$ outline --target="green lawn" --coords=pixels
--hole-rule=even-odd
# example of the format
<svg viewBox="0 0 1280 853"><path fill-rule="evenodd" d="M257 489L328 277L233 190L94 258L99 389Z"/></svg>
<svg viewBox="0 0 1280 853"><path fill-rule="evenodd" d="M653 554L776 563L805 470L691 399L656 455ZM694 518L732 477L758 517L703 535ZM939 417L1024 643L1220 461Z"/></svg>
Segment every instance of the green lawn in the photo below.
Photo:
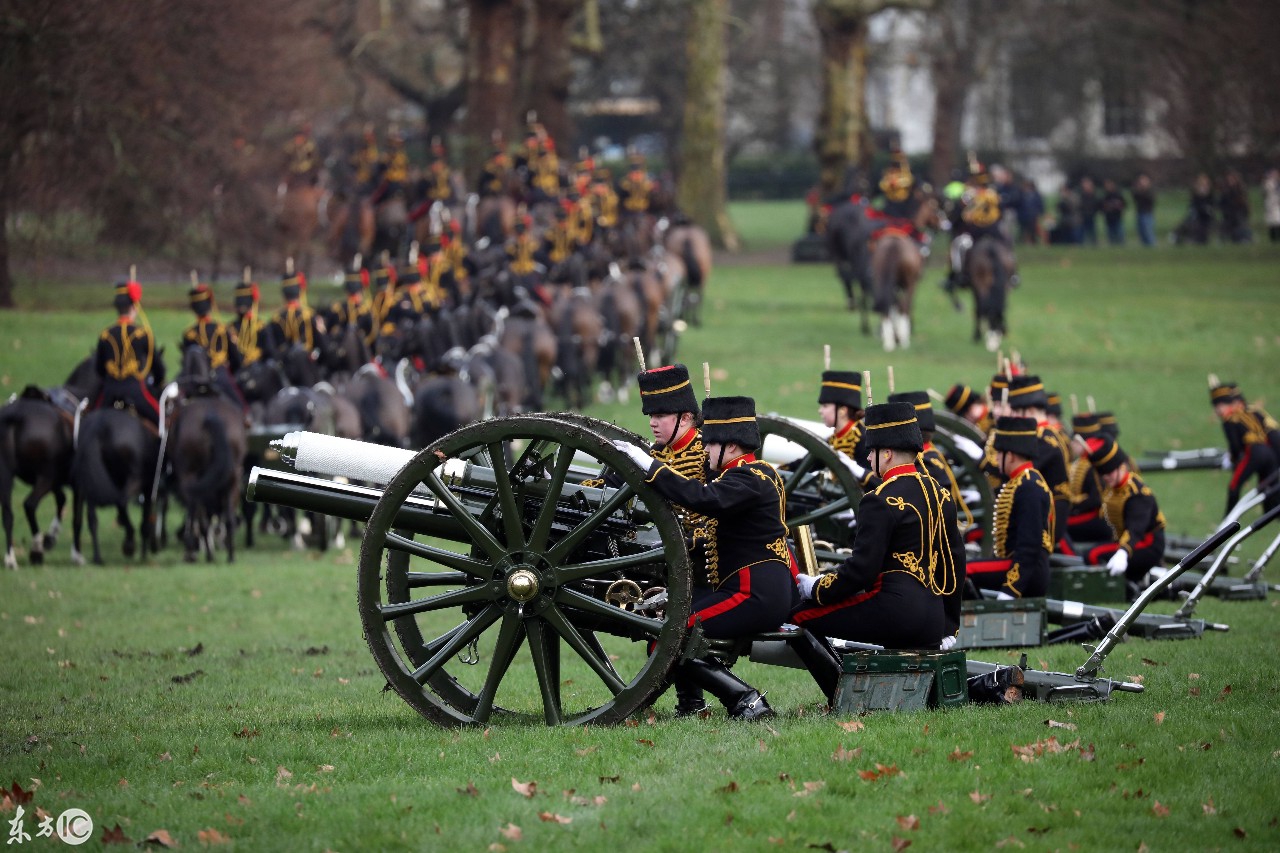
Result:
<svg viewBox="0 0 1280 853"><path fill-rule="evenodd" d="M674 722L668 696L634 726L564 730L496 726L484 731L445 731L426 724L384 686L359 633L353 551L297 554L272 541L228 565L183 565L172 546L156 560L125 562L106 515L108 568L73 569L64 535L46 568L0 573L0 785L35 792L25 807L26 831L37 834L36 807L53 816L74 806L94 817L96 839L115 824L134 843L163 828L186 849L217 844L249 850L598 850L611 846L633 850L914 849L1275 849L1280 843L1280 754L1276 602L1203 601L1198 614L1232 629L1183 642L1130 641L1107 659L1108 675L1141 678L1147 691L1095 706L1032 705L846 719L821 716L813 684L800 672L743 663L742 675L766 690L782 717L769 726L731 726L722 718ZM1129 453L1222 444L1204 384L1208 371L1239 382L1251 398L1280 410L1274 367L1280 351L1280 250L1257 246L1022 251L1022 287L1011 296L1009 342L1053 389L1116 411ZM969 341L969 317L955 314L935 284L941 273L936 256L918 293L914 347L888 357L858 331L828 266L720 265L712 276L704 325L687 333L678 356L698 374L710 362L715 394L751 393L762 410L814 418L823 343L832 345L834 367L873 371L873 396L882 400L891 364L900 389L986 383L995 358ZM19 299L41 310L0 313L0 382L5 391L61 381L111 317L107 284L20 281ZM1175 533L1205 534L1221 514L1227 474L1204 471L1149 476ZM803 225L802 205L734 207L748 247L783 246ZM188 316L179 283L147 287L152 322L172 353ZM1031 649L1032 665L1071 672L1087 655L1079 648ZM628 405L594 406L589 413L641 428L634 395ZM988 652L974 657L1012 662L1014 653Z"/></svg>

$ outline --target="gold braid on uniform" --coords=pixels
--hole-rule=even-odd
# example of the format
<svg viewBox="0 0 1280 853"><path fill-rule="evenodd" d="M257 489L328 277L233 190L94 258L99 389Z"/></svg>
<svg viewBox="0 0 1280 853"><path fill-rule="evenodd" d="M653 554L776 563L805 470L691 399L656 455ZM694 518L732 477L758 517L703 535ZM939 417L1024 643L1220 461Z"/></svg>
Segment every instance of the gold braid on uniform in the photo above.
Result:
<svg viewBox="0 0 1280 853"><path fill-rule="evenodd" d="M1246 411L1254 415L1257 419L1261 420L1266 431L1273 431L1280 430L1280 423L1264 410L1257 406L1247 406Z"/></svg>
<svg viewBox="0 0 1280 853"><path fill-rule="evenodd" d="M789 528L785 522L785 505L786 501L785 488L775 466L770 463L764 462L769 467L770 475L753 466L749 469L752 474L768 482L774 488L778 501L778 516L783 521L784 535L768 545L768 549L777 555L779 560L790 567L790 549L785 539L789 534Z"/></svg>
<svg viewBox="0 0 1280 853"><path fill-rule="evenodd" d="M915 513L920 521L921 539L918 551L891 553L892 557L902 565L905 572L911 575L934 595L944 596L954 593L960 581L949 548L941 546L947 536L945 516L941 508L942 502L951 499L949 492L942 491L932 478L916 473L902 476L914 477L920 483L924 497L924 511L899 496L886 496L886 505L901 511L909 509ZM887 483L876 488L877 494ZM937 563L941 554L942 566ZM939 579L939 568L943 575Z"/></svg>
<svg viewBox="0 0 1280 853"><path fill-rule="evenodd" d="M1151 496L1153 494L1149 487L1141 483L1131 475L1123 485L1115 489L1107 489L1103 496L1102 503L1103 517L1111 528L1116 541L1124 550L1132 552L1131 541L1131 532L1124 527L1124 509L1129 498L1135 495ZM1165 528L1166 522L1163 512L1157 510L1154 529L1161 530Z"/></svg>
<svg viewBox="0 0 1280 853"><path fill-rule="evenodd" d="M1085 497L1085 481L1092 469L1092 465L1087 458L1082 457L1073 461L1069 470L1068 483L1070 491L1070 500L1073 505L1077 504Z"/></svg>
<svg viewBox="0 0 1280 853"><path fill-rule="evenodd" d="M1265 430L1259 419L1251 416L1245 411L1231 413L1229 420L1242 425L1244 429L1243 442L1245 446L1256 444L1267 444L1268 440Z"/></svg>
<svg viewBox="0 0 1280 853"><path fill-rule="evenodd" d="M960 488L951 467L940 453L927 456L922 452L918 458L924 460L927 464L944 472L947 478L950 496L955 500L958 512L964 516L964 522L966 529L974 524L972 513L963 499Z"/></svg>
<svg viewBox="0 0 1280 853"><path fill-rule="evenodd" d="M993 523L993 545L996 556L1002 558L1009 558L1006 546L1009 522L1012 510L1014 495L1018 484L1028 475L1026 470L1015 478L1008 481L1001 487L996 499Z"/></svg>

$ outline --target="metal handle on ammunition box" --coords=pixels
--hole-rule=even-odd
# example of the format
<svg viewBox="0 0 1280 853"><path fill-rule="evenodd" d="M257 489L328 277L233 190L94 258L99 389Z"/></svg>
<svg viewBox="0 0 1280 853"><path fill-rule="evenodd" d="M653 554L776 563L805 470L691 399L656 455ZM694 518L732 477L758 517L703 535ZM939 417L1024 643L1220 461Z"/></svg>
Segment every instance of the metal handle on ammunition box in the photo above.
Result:
<svg viewBox="0 0 1280 853"><path fill-rule="evenodd" d="M1147 587L1117 621L1115 625L1100 642L1084 665L1078 668L1076 674L1078 678L1094 677L1106 656L1123 638L1130 624L1154 597L1159 594L1186 570L1197 564L1215 548L1239 529L1239 523L1232 521L1212 534L1159 580Z"/></svg>

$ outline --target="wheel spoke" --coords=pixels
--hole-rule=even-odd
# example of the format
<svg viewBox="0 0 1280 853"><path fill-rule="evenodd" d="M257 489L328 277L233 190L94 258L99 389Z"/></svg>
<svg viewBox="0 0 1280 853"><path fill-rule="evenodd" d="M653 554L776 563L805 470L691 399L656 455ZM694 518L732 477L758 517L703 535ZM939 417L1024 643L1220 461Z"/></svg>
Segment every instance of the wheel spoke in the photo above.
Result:
<svg viewBox="0 0 1280 853"><path fill-rule="evenodd" d="M812 453L808 453L800 459L798 464L790 470L790 476L784 486L784 491L788 496L793 492L806 480L808 475L811 470L816 465L817 461Z"/></svg>
<svg viewBox="0 0 1280 853"><path fill-rule="evenodd" d="M386 543L387 548L398 551L463 572L470 577L488 581L492 578L493 566L489 563L475 560L461 554L413 540L395 532L387 534Z"/></svg>
<svg viewBox="0 0 1280 853"><path fill-rule="evenodd" d="M508 469L504 461L494 465L493 469L499 504L498 508L502 515L503 526L507 547L511 550L522 550L524 546L524 536L520 509L516 502ZM502 460L502 444L496 442L489 445L489 454L491 459Z"/></svg>
<svg viewBox="0 0 1280 853"><path fill-rule="evenodd" d="M490 559L496 562L505 555L506 550L493 536L462 504L459 500L443 483L435 471L430 471L423 480L423 484L444 503L449 512L470 536L474 543L480 547Z"/></svg>
<svg viewBox="0 0 1280 853"><path fill-rule="evenodd" d="M479 722L486 722L490 716L498 687L505 676L524 636L523 620L515 613L506 613L503 618L491 657L491 663L483 686L477 697L477 702L472 716Z"/></svg>
<svg viewBox="0 0 1280 853"><path fill-rule="evenodd" d="M531 550L538 551L544 550L558 503L554 500L545 500L530 536L528 546ZM568 446L561 446L557 453L556 459L546 493L550 495L558 495L566 479L567 473L574 455L573 449Z"/></svg>
<svg viewBox="0 0 1280 853"><path fill-rule="evenodd" d="M591 648L578 631L556 607L552 606L545 611L543 616L546 620L566 642L587 664L601 679L615 697L626 687L620 679L607 659L602 659L595 649Z"/></svg>
<svg viewBox="0 0 1280 853"><path fill-rule="evenodd" d="M409 676L421 685L429 679L456 653L501 617L502 611L498 606L490 605L451 633L450 638L434 653L432 657L415 670Z"/></svg>
<svg viewBox="0 0 1280 853"><path fill-rule="evenodd" d="M401 617L436 611L446 608L493 599L493 592L485 585L478 585L410 601L383 605L379 609L384 621L390 621Z"/></svg>
<svg viewBox="0 0 1280 853"><path fill-rule="evenodd" d="M543 702L545 722L549 725L559 725L561 721L561 712L558 680L556 674L557 668L546 645L548 639L541 619L534 618L526 621L526 629L529 641L530 650Z"/></svg>
<svg viewBox="0 0 1280 853"><path fill-rule="evenodd" d="M438 573L420 572L408 572L404 576L405 580L404 587L410 589L438 586L456 586L464 584L472 580L472 576L462 572L442 572Z"/></svg>
<svg viewBox="0 0 1280 853"><path fill-rule="evenodd" d="M648 551L563 566L556 573L556 581L561 584L581 580L612 571L641 568L645 566L665 563L664 551L660 548L654 548Z"/></svg>
<svg viewBox="0 0 1280 853"><path fill-rule="evenodd" d="M654 636L660 634L665 624L663 620L643 616L617 607L572 589L562 588L557 593L554 600L557 604L595 615L618 624L620 628L624 626Z"/></svg>
<svg viewBox="0 0 1280 853"><path fill-rule="evenodd" d="M624 484L578 525L546 552L546 559L553 564L558 564L568 557L586 538L600 524L635 495L633 489L628 485Z"/></svg>
<svg viewBox="0 0 1280 853"><path fill-rule="evenodd" d="M807 513L794 517L788 517L787 522L788 527L793 528L811 523L816 520L828 517L847 508L849 503L847 495L829 503L824 504Z"/></svg>

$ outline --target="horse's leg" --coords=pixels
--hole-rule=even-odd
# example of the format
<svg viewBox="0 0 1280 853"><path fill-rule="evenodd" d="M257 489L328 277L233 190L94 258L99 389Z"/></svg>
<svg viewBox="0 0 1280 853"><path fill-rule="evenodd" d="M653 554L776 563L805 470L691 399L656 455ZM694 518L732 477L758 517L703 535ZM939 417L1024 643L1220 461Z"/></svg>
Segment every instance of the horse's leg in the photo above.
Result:
<svg viewBox="0 0 1280 853"><path fill-rule="evenodd" d="M74 565L82 566L86 563L80 548L84 518L85 500L79 490L73 488L73 536L71 554L71 560Z"/></svg>
<svg viewBox="0 0 1280 853"><path fill-rule="evenodd" d="M254 522L257 511L257 507L256 503L242 498L240 502L244 518L244 526L246 539L245 544L246 549L254 547Z"/></svg>
<svg viewBox="0 0 1280 853"><path fill-rule="evenodd" d="M195 510L189 508L185 514L182 526L183 552L183 561L189 563L194 563L199 542L198 527L195 517Z"/></svg>
<svg viewBox="0 0 1280 853"><path fill-rule="evenodd" d="M117 523L125 532L125 537L122 546L122 552L125 557L132 559L138 551L137 533L128 512L128 503L117 504ZM94 538L96 553L97 547L96 514L90 516L90 525Z"/></svg>
<svg viewBox="0 0 1280 853"><path fill-rule="evenodd" d="M44 537L44 547L46 551L51 550L56 546L56 540L62 529L62 519L64 515L66 504L66 497L64 489L56 486L52 491L55 502L55 514Z"/></svg>
<svg viewBox="0 0 1280 853"><path fill-rule="evenodd" d="M222 509L222 516L225 528L225 540L227 551L227 563L233 563L235 558L235 531L237 520L236 505L237 501L234 495L229 495Z"/></svg>
<svg viewBox="0 0 1280 853"><path fill-rule="evenodd" d="M91 542L92 550L92 563L97 566L105 565L104 561L101 554L98 525L99 521L97 513L97 507L90 505L86 505L87 519Z"/></svg>
<svg viewBox="0 0 1280 853"><path fill-rule="evenodd" d="M45 477L38 477L23 504L25 513L31 533L31 540L30 561L32 565L42 565L44 561L44 544L43 537L40 532L37 511L39 503L52 488L52 484Z"/></svg>
<svg viewBox="0 0 1280 853"><path fill-rule="evenodd" d="M15 570L19 567L12 542L12 533L14 521L14 514L12 508L12 493L13 479L7 470L0 470L0 520L3 524L6 542L6 548L4 562L6 568Z"/></svg>

